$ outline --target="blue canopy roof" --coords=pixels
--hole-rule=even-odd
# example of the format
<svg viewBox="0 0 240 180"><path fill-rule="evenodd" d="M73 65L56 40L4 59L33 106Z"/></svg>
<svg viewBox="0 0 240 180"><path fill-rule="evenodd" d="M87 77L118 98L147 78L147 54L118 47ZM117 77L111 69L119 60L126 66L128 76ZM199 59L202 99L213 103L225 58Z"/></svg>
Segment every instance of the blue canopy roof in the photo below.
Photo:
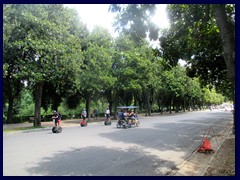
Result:
<svg viewBox="0 0 240 180"><path fill-rule="evenodd" d="M138 108L138 106L120 106L116 108L120 109L131 109Z"/></svg>

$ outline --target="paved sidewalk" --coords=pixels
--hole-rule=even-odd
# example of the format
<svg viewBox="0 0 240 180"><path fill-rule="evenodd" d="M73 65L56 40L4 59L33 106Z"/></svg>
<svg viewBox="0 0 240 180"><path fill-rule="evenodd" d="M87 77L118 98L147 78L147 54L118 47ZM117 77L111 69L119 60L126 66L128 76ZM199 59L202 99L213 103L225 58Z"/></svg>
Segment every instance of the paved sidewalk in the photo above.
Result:
<svg viewBox="0 0 240 180"><path fill-rule="evenodd" d="M10 124L3 124L3 130L8 130L17 128L32 127L33 127L33 121L32 123L26 122L22 123ZM82 119L67 119L65 120L61 120L61 126L64 127L79 126ZM95 120L92 118L89 119L91 120L87 122L89 123L103 123L104 120L105 122L105 117L99 117ZM41 122L41 126L48 128L54 126L54 123L52 121L48 121L46 122ZM139 118L143 119L144 117L144 115L140 114L142 115L138 114ZM118 120L113 120L113 117L111 117L111 121L113 122ZM159 113L156 113L152 115L154 116L155 115L159 115ZM168 114L170 113L164 113L164 115Z"/></svg>
<svg viewBox="0 0 240 180"><path fill-rule="evenodd" d="M3 130L8 130L17 128L32 127L33 127L33 123L25 122L25 123L9 124L3 124ZM70 119L66 120L61 120L61 126L64 127L79 126L81 121L83 120L80 119ZM51 121L47 121L49 122L41 122L41 126L48 128L49 127L51 127L55 124ZM97 119L99 120L95 121L91 119L89 122L90 123L100 123L104 121L104 118L99 118Z"/></svg>

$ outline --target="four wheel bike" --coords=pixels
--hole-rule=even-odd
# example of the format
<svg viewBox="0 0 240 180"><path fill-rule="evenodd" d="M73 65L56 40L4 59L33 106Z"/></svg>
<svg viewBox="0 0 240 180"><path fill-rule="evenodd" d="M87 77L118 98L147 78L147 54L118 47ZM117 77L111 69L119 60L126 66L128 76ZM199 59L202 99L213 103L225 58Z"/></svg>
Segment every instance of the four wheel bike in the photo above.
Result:
<svg viewBox="0 0 240 180"><path fill-rule="evenodd" d="M118 119L119 119L116 125L118 129L122 127L126 129L126 128L137 127L141 124L140 123L138 119L137 112L136 113L137 106L121 106L116 108L121 109L121 112L118 112ZM130 113L129 115L128 110L130 109L132 109L133 114ZM125 112L122 111L125 110Z"/></svg>

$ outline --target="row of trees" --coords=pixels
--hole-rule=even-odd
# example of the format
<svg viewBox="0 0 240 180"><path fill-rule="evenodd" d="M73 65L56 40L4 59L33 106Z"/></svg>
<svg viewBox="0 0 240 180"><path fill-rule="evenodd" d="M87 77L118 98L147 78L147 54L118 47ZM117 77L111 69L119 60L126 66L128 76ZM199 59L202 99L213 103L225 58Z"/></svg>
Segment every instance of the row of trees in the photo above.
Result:
<svg viewBox="0 0 240 180"><path fill-rule="evenodd" d="M170 67L176 65L179 59L187 60L188 66L187 72L189 77L199 77L202 84L210 84L210 86L216 87L218 92L220 92L231 97L234 104L235 98L235 4L172 4L167 6L168 15L170 20L170 27L164 31L159 39L161 46L158 53L169 63ZM116 27L129 34L136 40L140 39L149 35L149 38L155 40L159 38L156 35L156 26L153 25L150 20L156 8L156 5L133 5L135 4L127 5L114 4L109 7L110 11L118 13ZM235 127L235 117L234 119L234 129Z"/></svg>
<svg viewBox="0 0 240 180"><path fill-rule="evenodd" d="M4 58L4 104L8 104L7 109L7 123L11 123L13 115L14 101L20 97L23 88L27 87L32 93L35 104L35 115L34 126L41 126L41 107L46 110L49 108L57 110L61 102L64 101L69 109L74 109L84 100L89 115L91 101L96 101L99 97L103 98L107 101L112 112L117 112L117 105L139 105L141 109L145 111L146 115L150 115L153 104L158 104L159 110L165 107L169 107L170 113L173 106L176 111L205 106L217 101L205 99L204 94L205 91L201 82L197 77L193 78L188 77L186 69L178 65L174 66L168 61L168 57L161 54L159 50L153 49L149 46L146 40L142 39L135 40L132 36L125 32L119 34L117 38L113 39L107 30L97 26L91 33L79 19L78 13L61 5L22 5L6 4L4 7L3 18L4 44L3 48ZM223 102L223 97L217 94L219 102Z"/></svg>

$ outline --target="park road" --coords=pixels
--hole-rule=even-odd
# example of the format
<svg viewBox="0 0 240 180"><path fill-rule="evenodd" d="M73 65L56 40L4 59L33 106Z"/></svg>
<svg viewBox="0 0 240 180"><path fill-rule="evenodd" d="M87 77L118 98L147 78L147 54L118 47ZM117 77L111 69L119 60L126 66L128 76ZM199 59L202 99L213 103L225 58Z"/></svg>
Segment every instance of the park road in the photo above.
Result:
<svg viewBox="0 0 240 180"><path fill-rule="evenodd" d="M3 175L6 176L163 176L168 174L191 155L201 143L206 129L212 127L215 133L209 136L217 138L219 134L228 132L231 127L233 115L229 112L215 110L213 111L200 111L158 116L144 117L140 119L140 127L128 128L129 129L116 128L116 122L113 122L111 126L104 126L103 123L90 124L86 127L79 127L81 126L63 128L62 134L54 134L49 130L30 132L26 132L3 136ZM218 138L217 143L221 143ZM213 144L213 148L216 148Z"/></svg>

